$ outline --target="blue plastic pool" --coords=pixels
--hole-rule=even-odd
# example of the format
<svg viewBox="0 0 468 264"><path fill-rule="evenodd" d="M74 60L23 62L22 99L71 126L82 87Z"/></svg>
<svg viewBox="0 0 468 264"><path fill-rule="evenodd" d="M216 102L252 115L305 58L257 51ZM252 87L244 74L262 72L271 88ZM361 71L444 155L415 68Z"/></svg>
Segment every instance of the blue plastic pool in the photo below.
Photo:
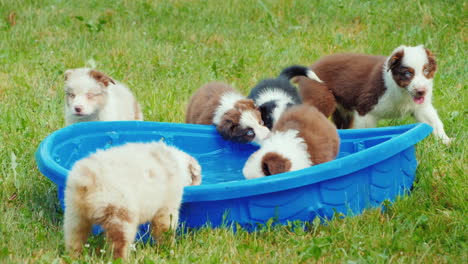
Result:
<svg viewBox="0 0 468 264"><path fill-rule="evenodd" d="M241 144L223 140L212 126L169 123L130 121L94 122L78 123L53 132L40 145L36 153L37 164L41 172L58 186L58 195L63 207L63 195L68 171L76 161L99 149L103 149L129 142L143 142L163 140L170 145L174 145L196 157L202 166L203 182L201 186L190 186L185 188L180 219L188 227L200 227L206 224L214 227L235 222L250 230L272 218L282 224L295 220L312 221L316 216L330 218L336 211L345 215L361 213L364 208L378 206L385 200L393 201L397 196L409 191L413 183L417 165L414 145L428 135L433 129L427 124L417 124L369 129L339 130L341 140L340 153L336 160L301 170L252 180L245 180L242 174L243 165L251 153L259 148L252 144Z"/></svg>

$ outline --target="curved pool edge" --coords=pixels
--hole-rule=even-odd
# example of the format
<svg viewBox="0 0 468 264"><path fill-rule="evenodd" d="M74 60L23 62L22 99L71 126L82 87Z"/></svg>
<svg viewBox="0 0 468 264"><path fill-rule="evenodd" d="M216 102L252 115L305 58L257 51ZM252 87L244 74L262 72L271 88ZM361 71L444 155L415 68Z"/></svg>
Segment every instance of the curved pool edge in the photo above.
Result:
<svg viewBox="0 0 468 264"><path fill-rule="evenodd" d="M423 123L407 125L364 129L339 130L340 137L345 140L370 134L377 135L395 134L395 137L385 142L345 157L297 171L256 179L185 187L183 202L214 201L239 198L295 188L340 177L379 162L419 142L431 133L432 127ZM110 131L120 131L122 122L131 123L136 128L153 129L157 127L166 130L183 127L189 132L202 132L217 135L214 126L143 121L116 121L114 122L91 122L74 124L56 131L45 138L40 144L35 155L37 164L40 171L60 187L65 186L66 178L60 175L68 175L68 170L54 164L57 164L49 154L52 145L77 127L86 131L95 133L103 130Z"/></svg>

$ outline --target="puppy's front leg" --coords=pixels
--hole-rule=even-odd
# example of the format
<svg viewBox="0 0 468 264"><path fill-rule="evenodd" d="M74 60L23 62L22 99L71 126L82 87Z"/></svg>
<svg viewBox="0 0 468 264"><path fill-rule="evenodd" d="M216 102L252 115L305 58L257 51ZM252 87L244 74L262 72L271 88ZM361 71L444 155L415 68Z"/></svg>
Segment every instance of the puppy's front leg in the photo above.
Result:
<svg viewBox="0 0 468 264"><path fill-rule="evenodd" d="M377 119L373 116L369 114L367 114L363 116L359 115L359 113L355 111L352 125L352 128L358 129L367 128L373 128L377 126Z"/></svg>
<svg viewBox="0 0 468 264"><path fill-rule="evenodd" d="M449 138L446 134L444 130L443 124L438 115L436 110L433 106L432 104L425 104L416 109L414 114L415 118L418 122L423 122L428 124L432 126L434 135L440 138L444 144L449 145L452 139Z"/></svg>

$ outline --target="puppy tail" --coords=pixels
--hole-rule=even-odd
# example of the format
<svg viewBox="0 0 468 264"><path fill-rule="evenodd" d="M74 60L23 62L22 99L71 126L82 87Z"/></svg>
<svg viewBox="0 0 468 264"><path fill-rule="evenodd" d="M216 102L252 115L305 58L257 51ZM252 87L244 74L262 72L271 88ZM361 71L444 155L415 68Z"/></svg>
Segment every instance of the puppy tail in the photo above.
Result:
<svg viewBox="0 0 468 264"><path fill-rule="evenodd" d="M308 68L304 66L298 65L294 65L286 68L281 71L280 76L288 79L289 80L297 76L305 76L309 78L318 82L323 83L323 82L315 73L315 72Z"/></svg>

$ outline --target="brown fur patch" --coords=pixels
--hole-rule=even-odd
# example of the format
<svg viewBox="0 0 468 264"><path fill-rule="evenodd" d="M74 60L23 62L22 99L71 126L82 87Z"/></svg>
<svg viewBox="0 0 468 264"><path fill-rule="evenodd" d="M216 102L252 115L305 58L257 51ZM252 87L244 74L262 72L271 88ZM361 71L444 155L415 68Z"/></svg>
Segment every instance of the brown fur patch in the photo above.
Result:
<svg viewBox="0 0 468 264"><path fill-rule="evenodd" d="M219 82L211 82L204 85L195 92L192 96L189 102L186 113L186 123L197 124L204 124L209 125L213 124L213 119L216 110L220 104L221 98L224 94L231 92L235 92L235 89L229 85L225 83Z"/></svg>
<svg viewBox="0 0 468 264"><path fill-rule="evenodd" d="M99 83L102 83L106 88L110 83L115 84L115 82L112 78L101 72L94 70L90 70L89 75Z"/></svg>
<svg viewBox="0 0 468 264"><path fill-rule="evenodd" d="M325 83L321 83L304 76L296 76L293 81L297 83L299 88L300 94L304 103L315 107L327 117L332 115L336 108L336 102L332 92L328 88Z"/></svg>
<svg viewBox="0 0 468 264"><path fill-rule="evenodd" d="M111 240L113 248L113 256L115 259L122 258L126 258L128 241L126 240L122 225L117 223L108 223L103 226L106 231L106 236Z"/></svg>
<svg viewBox="0 0 468 264"><path fill-rule="evenodd" d="M427 70L428 72L429 73L425 74L426 78L431 79L429 78L433 78L437 69L437 64L434 55L427 49L425 49L425 51L428 57L428 64L424 65L424 69L422 70Z"/></svg>
<svg viewBox="0 0 468 264"><path fill-rule="evenodd" d="M335 126L320 112L314 107L303 105L299 105L290 108L285 112L274 126L272 131L286 131L290 129L294 129L299 131L298 136L304 139L307 146L307 150L310 155L313 164L320 164L335 159L339 150L339 137Z"/></svg>
<svg viewBox="0 0 468 264"><path fill-rule="evenodd" d="M98 223L105 225L110 222L114 219L118 219L125 222L131 222L132 220L128 210L125 208L117 208L116 206L112 205L108 205L108 206L104 208L104 214L98 219L97 220Z"/></svg>
<svg viewBox="0 0 468 264"><path fill-rule="evenodd" d="M408 86L411 82L413 78L415 73L414 69L410 67L406 67L402 65L402 61L404 56L404 50L401 50L391 55L391 57L389 60L388 64L388 68L387 70L392 72L392 75L394 80L397 84L399 86L404 88ZM411 75L407 75L408 72Z"/></svg>
<svg viewBox="0 0 468 264"><path fill-rule="evenodd" d="M292 165L290 160L275 152L270 152L263 156L261 163L262 170L265 176L273 175L290 171Z"/></svg>

